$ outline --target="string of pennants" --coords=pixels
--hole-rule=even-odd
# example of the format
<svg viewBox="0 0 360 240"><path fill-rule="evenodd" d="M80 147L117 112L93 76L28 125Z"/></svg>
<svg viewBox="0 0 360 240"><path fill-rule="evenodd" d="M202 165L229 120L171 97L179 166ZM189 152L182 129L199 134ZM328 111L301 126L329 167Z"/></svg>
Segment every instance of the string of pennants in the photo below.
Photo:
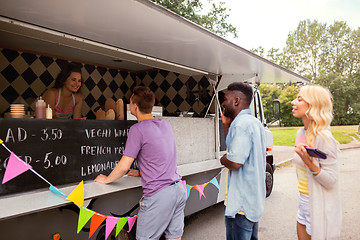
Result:
<svg viewBox="0 0 360 240"><path fill-rule="evenodd" d="M49 190L54 193L73 203L80 208L77 230L78 234L91 218L89 237L90 238L100 225L105 221L105 238L106 240L116 225L116 237L125 225L127 222L129 228L127 232L130 232L136 221L137 215L130 217L119 217L107 216L96 212L83 206L84 200L84 185L82 180L73 191L68 196L59 189L53 185L38 173L28 164L22 160L14 153L7 148L2 139L0 139L0 143L10 154L6 169L3 177L2 184L4 184L14 178L29 170L35 174L49 185ZM220 188L217 177L222 171L209 181L208 183L192 185L187 184L185 180L181 180L188 199L192 188L199 192L199 200L203 196L205 199L204 188L210 183L220 190Z"/></svg>

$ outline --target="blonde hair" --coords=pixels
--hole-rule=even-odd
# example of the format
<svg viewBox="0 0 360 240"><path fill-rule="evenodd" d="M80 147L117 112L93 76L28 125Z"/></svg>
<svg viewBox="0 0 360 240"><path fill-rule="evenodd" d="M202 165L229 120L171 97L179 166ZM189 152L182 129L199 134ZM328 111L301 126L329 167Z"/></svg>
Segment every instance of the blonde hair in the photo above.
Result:
<svg viewBox="0 0 360 240"><path fill-rule="evenodd" d="M309 107L305 114L310 121L310 123L306 132L306 141L309 146L313 146L316 136L320 134L325 137L325 140L329 138L321 131L327 128L330 129L330 124L333 118L333 111L332 96L330 92L327 88L317 85L308 85L301 87L301 96L305 102L309 103Z"/></svg>

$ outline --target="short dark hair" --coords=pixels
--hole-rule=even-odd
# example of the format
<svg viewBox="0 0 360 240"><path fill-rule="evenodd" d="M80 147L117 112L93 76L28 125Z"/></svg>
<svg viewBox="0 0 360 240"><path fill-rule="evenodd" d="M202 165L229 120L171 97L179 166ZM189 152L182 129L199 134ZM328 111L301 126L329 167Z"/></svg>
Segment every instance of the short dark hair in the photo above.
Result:
<svg viewBox="0 0 360 240"><path fill-rule="evenodd" d="M133 94L131 97L132 102L136 104L139 108L139 110L143 113L151 113L152 111L152 109L155 103L155 96L153 92L147 87L143 86L136 86L133 90Z"/></svg>
<svg viewBox="0 0 360 240"><path fill-rule="evenodd" d="M250 104L252 100L253 94L253 90L250 84L249 83L241 82L234 82L229 85L227 89L229 91L239 91L243 93L245 95L247 104L250 105Z"/></svg>
<svg viewBox="0 0 360 240"><path fill-rule="evenodd" d="M64 84L66 80L71 74L73 72L81 73L80 74L82 80L81 64L75 63L72 62L65 65L64 68L61 69L61 71L56 78L54 88L61 88Z"/></svg>

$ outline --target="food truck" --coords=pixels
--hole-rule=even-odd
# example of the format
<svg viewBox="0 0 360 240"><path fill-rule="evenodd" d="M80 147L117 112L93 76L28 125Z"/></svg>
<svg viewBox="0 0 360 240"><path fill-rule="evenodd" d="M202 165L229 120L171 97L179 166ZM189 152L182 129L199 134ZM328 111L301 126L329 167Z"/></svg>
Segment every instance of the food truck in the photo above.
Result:
<svg viewBox="0 0 360 240"><path fill-rule="evenodd" d="M248 51L171 12L147 0L109 0L105 2L93 0L59 1L33 0L2 0L0 4L0 138L3 142L0 152L0 178L3 179L10 153L14 153L32 168L0 186L0 239L89 239L90 220L77 234L79 207L49 189L49 185L54 186L67 196L83 181L83 206L106 216L123 217L136 216L138 203L142 194L140 178L126 176L111 184L105 185L94 183L93 179L99 174L108 174L122 156L129 127L136 122L127 115L124 120L96 120L96 111L104 106L107 99L122 99L125 104L129 103L132 87L139 85L148 86L155 94L157 111L172 124L177 146L178 172L189 186L201 185L203 194L190 187L185 212L187 216L222 201L224 197L224 176L219 159L225 149L220 107L222 92L231 82L246 81L253 83L255 92L251 108L253 115L263 123L267 133L267 195L271 194L274 168L272 150L272 135L266 126L259 92L256 87L262 83L295 83L309 80ZM52 87L56 76L67 61L81 64L83 82L81 90L84 99L82 113L86 120L34 119L35 102L47 89ZM21 118L11 118L10 104L23 104L26 112ZM116 239L134 239L134 229L127 233L129 226L125 226ZM93 239L105 239L105 223L103 222L92 235ZM107 239L115 239L115 229ZM209 184L214 178L219 185Z"/></svg>

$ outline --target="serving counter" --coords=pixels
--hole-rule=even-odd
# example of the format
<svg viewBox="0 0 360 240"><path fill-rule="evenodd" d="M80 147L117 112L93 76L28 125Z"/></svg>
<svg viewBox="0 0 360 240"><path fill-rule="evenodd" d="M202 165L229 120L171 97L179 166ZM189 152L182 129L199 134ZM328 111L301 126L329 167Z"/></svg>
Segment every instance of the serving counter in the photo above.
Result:
<svg viewBox="0 0 360 240"><path fill-rule="evenodd" d="M40 175L67 195L84 179L84 201L110 195L114 193L131 191L136 188L138 192L134 195L135 202L141 198L141 183L140 178L126 176L110 184L105 185L92 182L98 174L108 174L120 159L125 146L128 130L135 121L70 120L17 119L0 119L0 136L7 148L13 152L33 167ZM186 118L166 118L172 125L176 140L178 160L178 172L189 183L201 183L208 181L220 171L221 166L215 156L214 119ZM0 186L0 221L58 208L72 203L48 190L49 185L30 171L28 171ZM2 179L7 161L10 154L6 149L0 147L0 178ZM196 211L190 207L188 214ZM217 201L217 191L215 197L212 202ZM134 201L128 201L131 206Z"/></svg>

